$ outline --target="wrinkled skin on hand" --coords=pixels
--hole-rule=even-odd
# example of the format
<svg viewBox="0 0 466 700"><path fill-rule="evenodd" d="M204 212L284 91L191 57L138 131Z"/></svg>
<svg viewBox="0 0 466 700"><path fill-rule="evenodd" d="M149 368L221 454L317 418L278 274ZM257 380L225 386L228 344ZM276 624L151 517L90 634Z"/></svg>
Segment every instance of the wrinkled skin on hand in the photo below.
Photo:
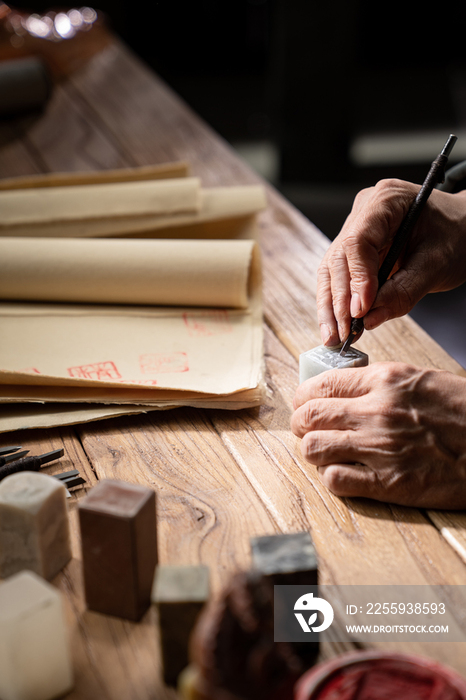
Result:
<svg viewBox="0 0 466 700"><path fill-rule="evenodd" d="M466 379L445 371L418 368L401 363L373 363L364 368L329 370L308 380L298 387L295 397L291 428L300 439L303 458L317 467L321 480L335 495L367 497L386 502L419 507L455 509L466 509Z"/></svg>
<svg viewBox="0 0 466 700"><path fill-rule="evenodd" d="M343 342L349 334L351 316L364 318L365 329L371 330L387 320L407 314L426 293L438 291L446 291L462 284L466 279L466 191L454 194L433 190L411 235L407 246L399 261L397 270L378 292L377 276L380 265L388 250L395 234L421 186L399 180L382 180L374 187L363 190L356 197L353 208L340 233L329 248L318 270L317 309L323 344L330 346Z"/></svg>

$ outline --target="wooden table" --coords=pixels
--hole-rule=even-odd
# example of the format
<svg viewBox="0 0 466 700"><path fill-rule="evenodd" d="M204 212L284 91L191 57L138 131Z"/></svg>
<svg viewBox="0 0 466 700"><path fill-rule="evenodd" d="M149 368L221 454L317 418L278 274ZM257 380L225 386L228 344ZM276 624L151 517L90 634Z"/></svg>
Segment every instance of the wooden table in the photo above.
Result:
<svg viewBox="0 0 466 700"><path fill-rule="evenodd" d="M183 409L102 421L80 426L1 435L0 444L21 444L37 453L64 446L63 469L78 468L91 486L103 478L116 478L145 484L157 490L160 563L209 564L214 592L219 590L234 570L250 566L250 536L311 530L319 556L321 580L341 584L466 584L466 516L460 513L428 512L359 499L335 498L320 482L313 467L303 461L298 442L289 429L299 353L320 343L315 306L316 268L329 242L316 228L271 187L267 186L269 206L260 216L264 279L264 324L268 395L261 408L238 411ZM119 42L114 40L84 66L57 85L43 115L0 124L0 177L46 172L105 169L187 159L204 186L257 183L261 180L239 159L231 147L209 129L193 112ZM82 586L76 506L85 488L70 502L74 558L54 582L65 594L77 683L69 698L88 700L170 698L174 692L162 688L156 626L152 610L137 624L86 611ZM408 317L364 335L358 346L374 361L393 359L461 372L461 368ZM420 652L446 663L466 674L466 644L406 643L396 649ZM349 649L351 645L335 644L322 649L323 656Z"/></svg>

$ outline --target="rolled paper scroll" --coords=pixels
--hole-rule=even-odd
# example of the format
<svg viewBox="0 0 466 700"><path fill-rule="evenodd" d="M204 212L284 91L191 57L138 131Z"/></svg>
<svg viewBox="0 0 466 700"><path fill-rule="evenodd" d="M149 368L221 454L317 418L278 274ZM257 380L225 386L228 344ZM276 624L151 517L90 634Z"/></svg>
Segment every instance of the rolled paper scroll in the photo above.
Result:
<svg viewBox="0 0 466 700"><path fill-rule="evenodd" d="M163 306L246 308L251 277L255 243L251 240L149 240L107 239L0 238L0 255L2 262L2 274L0 280L0 299L4 300L112 304L137 304Z"/></svg>

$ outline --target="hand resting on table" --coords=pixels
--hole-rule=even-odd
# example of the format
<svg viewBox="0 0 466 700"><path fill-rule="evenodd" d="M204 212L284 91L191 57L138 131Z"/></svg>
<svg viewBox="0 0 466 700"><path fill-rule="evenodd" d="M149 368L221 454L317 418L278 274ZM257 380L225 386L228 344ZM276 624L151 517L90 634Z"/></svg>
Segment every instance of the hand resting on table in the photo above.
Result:
<svg viewBox="0 0 466 700"><path fill-rule="evenodd" d="M317 467L323 483L337 495L370 497L382 501L421 507L460 509L466 508L466 379L447 372L416 368L404 363L374 363L365 368L330 370L308 380L297 388L291 425L293 432L301 439L304 458ZM452 289L466 281L466 191L455 194L433 191L398 262L396 271L378 292L377 271L420 186L398 180L385 180L359 194L341 232L329 248L318 270L317 309L323 344L335 346L349 335L351 317L364 317L365 329L370 330L389 319L406 314L427 293Z"/></svg>
<svg viewBox="0 0 466 700"><path fill-rule="evenodd" d="M377 500L418 507L460 509L466 508L466 379L445 371L416 368L403 363L389 362L351 369L329 370L302 383L296 392L291 427L294 433L302 439L301 448L304 458L317 467L322 481L335 495L369 497Z"/></svg>

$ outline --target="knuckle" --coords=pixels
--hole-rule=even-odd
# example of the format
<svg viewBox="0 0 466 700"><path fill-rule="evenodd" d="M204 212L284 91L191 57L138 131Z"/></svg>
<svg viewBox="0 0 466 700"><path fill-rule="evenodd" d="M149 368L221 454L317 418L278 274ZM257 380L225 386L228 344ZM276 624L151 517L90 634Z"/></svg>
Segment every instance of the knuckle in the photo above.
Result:
<svg viewBox="0 0 466 700"><path fill-rule="evenodd" d="M329 281L329 272L326 262L324 265L323 261L319 266L317 272L317 280L318 286L323 285L327 285Z"/></svg>
<svg viewBox="0 0 466 700"><path fill-rule="evenodd" d="M356 194L353 205L353 210L359 208L364 205L368 198L374 193L375 187L368 187L362 189Z"/></svg>
<svg viewBox="0 0 466 700"><path fill-rule="evenodd" d="M308 432L313 430L316 419L316 411L311 402L309 401L293 414L290 424L293 433L299 437L305 436Z"/></svg>
<svg viewBox="0 0 466 700"><path fill-rule="evenodd" d="M326 314L328 307L327 297L323 294L318 291L316 295L316 307L319 319Z"/></svg>
<svg viewBox="0 0 466 700"><path fill-rule="evenodd" d="M320 381L316 391L318 398L325 399L333 398L337 394L338 396L338 390L341 384L344 379L341 377L340 370L328 370L322 373Z"/></svg>
<svg viewBox="0 0 466 700"><path fill-rule="evenodd" d="M321 475L321 479L325 486L333 493L338 496L343 496L347 493L349 485L348 480L348 476L343 467L333 466L325 467L324 473Z"/></svg>
<svg viewBox="0 0 466 700"><path fill-rule="evenodd" d="M302 417L302 424L305 429L309 431L315 429L315 425L318 417L318 411L314 403L309 401L305 406Z"/></svg>
<svg viewBox="0 0 466 700"><path fill-rule="evenodd" d="M379 364L377 369L377 373L379 380L383 383L390 383L392 380L395 371L392 364L383 362Z"/></svg>
<svg viewBox="0 0 466 700"><path fill-rule="evenodd" d="M343 248L351 273L352 278L356 275L364 276L365 272L367 275L365 260L369 251L365 233L364 223L359 222L358 227L350 230L346 236L343 244Z"/></svg>
<svg viewBox="0 0 466 700"><path fill-rule="evenodd" d="M296 407L296 408L290 419L290 428L293 433L298 437L302 437L304 433L303 432L303 422L301 418L302 411L302 407Z"/></svg>
<svg viewBox="0 0 466 700"><path fill-rule="evenodd" d="M324 451L323 443L319 435L316 432L308 431L304 437L302 443L302 453L306 460L312 463L321 463L321 459Z"/></svg>
<svg viewBox="0 0 466 700"><path fill-rule="evenodd" d="M382 196L386 196L390 197L399 192L399 190L403 188L404 182L397 178L384 178L377 182L373 189L375 194Z"/></svg>
<svg viewBox="0 0 466 700"><path fill-rule="evenodd" d="M317 277L318 281L325 281L327 280L329 275L328 262L328 250L326 254L324 257L321 261L317 269Z"/></svg>
<svg viewBox="0 0 466 700"><path fill-rule="evenodd" d="M346 265L347 267L346 258L343 241L341 245L335 247L331 252L328 259L332 271L346 271Z"/></svg>
<svg viewBox="0 0 466 700"><path fill-rule="evenodd" d="M417 191L416 186L411 183L395 178L386 178L378 182L375 186L374 190L375 200L380 208L379 212L389 220L393 217L395 213L403 209L411 203L412 197Z"/></svg>
<svg viewBox="0 0 466 700"><path fill-rule="evenodd" d="M376 376L380 384L385 385L392 385L398 376L402 369L401 367L402 363L388 362L381 362L379 363L374 363L371 367L372 371Z"/></svg>
<svg viewBox="0 0 466 700"><path fill-rule="evenodd" d="M327 382L325 388L326 394L326 398L332 398L337 399L347 394L348 381L347 374L340 369L334 369L332 370L327 370L326 375ZM339 406L337 402L332 402L331 407L332 411L340 410L340 411L344 410L343 406Z"/></svg>
<svg viewBox="0 0 466 700"><path fill-rule="evenodd" d="M339 322L345 321L351 318L350 310L349 305L349 294L344 294L336 293L333 298L333 304L335 312Z"/></svg>

